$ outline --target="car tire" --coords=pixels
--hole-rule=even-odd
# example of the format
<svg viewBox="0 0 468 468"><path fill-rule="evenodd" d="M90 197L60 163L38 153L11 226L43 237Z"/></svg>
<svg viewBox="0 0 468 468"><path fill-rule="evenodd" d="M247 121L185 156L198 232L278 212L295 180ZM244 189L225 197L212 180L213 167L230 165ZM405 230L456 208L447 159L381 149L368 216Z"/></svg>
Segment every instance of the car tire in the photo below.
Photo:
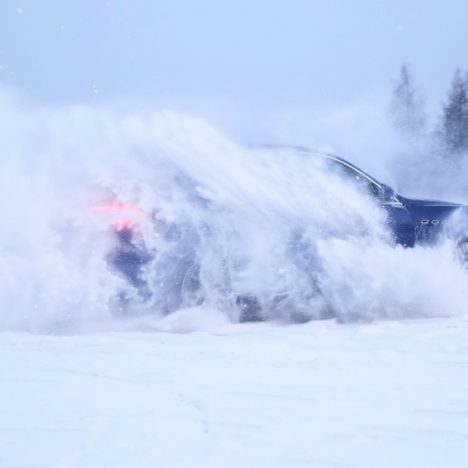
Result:
<svg viewBox="0 0 468 468"><path fill-rule="evenodd" d="M458 241L457 246L457 254L460 260L465 267L468 268L468 237L466 237Z"/></svg>

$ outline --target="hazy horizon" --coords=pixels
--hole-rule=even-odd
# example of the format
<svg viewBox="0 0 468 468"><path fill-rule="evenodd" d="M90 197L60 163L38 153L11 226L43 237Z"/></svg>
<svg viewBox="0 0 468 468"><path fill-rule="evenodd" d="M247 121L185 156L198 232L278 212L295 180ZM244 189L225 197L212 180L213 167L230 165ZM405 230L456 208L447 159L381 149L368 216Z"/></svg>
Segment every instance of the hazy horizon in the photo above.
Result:
<svg viewBox="0 0 468 468"><path fill-rule="evenodd" d="M233 122L244 122L252 113L252 126L262 115L331 112L364 102L385 102L402 63L409 63L417 84L421 86L432 119L436 118L456 67L465 67L466 47L464 39L466 6L463 1L452 1L448 7L439 2L357 0L332 2L295 0L287 2L258 0L254 3L243 0L222 5L213 0L166 0L106 1L86 0L73 4L57 1L5 0L0 7L0 84L30 102L40 104L119 103L132 107L170 108L208 116L229 113Z"/></svg>

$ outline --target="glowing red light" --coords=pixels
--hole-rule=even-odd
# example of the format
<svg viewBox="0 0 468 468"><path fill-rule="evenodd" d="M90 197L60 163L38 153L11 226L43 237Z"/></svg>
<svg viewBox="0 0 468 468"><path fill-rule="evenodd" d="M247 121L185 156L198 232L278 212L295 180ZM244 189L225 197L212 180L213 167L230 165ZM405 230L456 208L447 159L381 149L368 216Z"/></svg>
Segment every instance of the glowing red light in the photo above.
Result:
<svg viewBox="0 0 468 468"><path fill-rule="evenodd" d="M113 203L108 203L90 206L88 210L92 213L97 213L102 214L105 220L116 230L131 229L140 223L144 217L144 214L142 210L136 206L131 204L125 204L121 202L117 202Z"/></svg>

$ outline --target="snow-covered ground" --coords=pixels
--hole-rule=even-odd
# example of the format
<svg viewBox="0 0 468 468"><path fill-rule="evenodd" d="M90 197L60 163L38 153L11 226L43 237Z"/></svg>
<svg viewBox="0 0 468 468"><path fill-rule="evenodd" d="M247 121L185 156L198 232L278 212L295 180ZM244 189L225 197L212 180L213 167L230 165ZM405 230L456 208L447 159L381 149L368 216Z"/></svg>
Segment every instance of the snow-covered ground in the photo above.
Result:
<svg viewBox="0 0 468 468"><path fill-rule="evenodd" d="M209 331L188 333L148 332L119 332L62 336L4 333L0 335L0 464L1 468L206 467L464 467L468 466L468 319L452 318L340 325L330 320L299 325L256 324L232 325L214 324Z"/></svg>

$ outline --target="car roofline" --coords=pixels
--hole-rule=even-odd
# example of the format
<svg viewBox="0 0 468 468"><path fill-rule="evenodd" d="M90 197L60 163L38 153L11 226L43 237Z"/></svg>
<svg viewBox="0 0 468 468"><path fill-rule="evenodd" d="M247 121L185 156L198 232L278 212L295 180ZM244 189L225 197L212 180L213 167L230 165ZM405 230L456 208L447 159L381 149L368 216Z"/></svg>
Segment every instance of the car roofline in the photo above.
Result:
<svg viewBox="0 0 468 468"><path fill-rule="evenodd" d="M335 154L318 150L312 149L304 146L298 145L276 144L266 144L262 145L254 146L254 148L262 149L283 150L289 150L312 155L319 157L330 159L337 161L349 167L358 172L369 180L377 185L381 188L383 184L367 173L341 157Z"/></svg>

